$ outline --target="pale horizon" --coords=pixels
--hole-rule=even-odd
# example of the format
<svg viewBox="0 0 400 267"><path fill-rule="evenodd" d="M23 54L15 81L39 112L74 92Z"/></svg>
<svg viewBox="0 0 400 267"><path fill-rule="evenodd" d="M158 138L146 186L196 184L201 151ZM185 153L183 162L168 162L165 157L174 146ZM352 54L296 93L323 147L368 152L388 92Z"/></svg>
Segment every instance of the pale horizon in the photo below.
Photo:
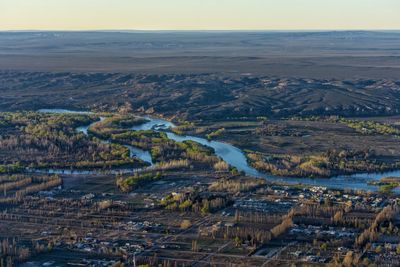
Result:
<svg viewBox="0 0 400 267"><path fill-rule="evenodd" d="M225 32L266 32L277 33L294 32L292 33L300 32L298 33L305 32L364 32L400 32L400 26L399 28L387 29L383 28L376 29L372 28L368 29L354 29L350 28L346 29L232 29L190 29L186 30L174 29L26 29L6 30L0 29L0 32L111 32L109 33L116 32L114 33L123 32L130 33L141 32L148 33L155 32L153 33L162 32L205 32L214 33Z"/></svg>
<svg viewBox="0 0 400 267"><path fill-rule="evenodd" d="M140 1L117 0L113 1L99 0L4 0L0 2L0 31L124 31L128 30L135 31L315 31L338 30L400 30L400 19L398 15L400 8L400 0L324 0L283 0L279 1L271 0L221 0L217 1L209 0L196 1L192 0L154 0Z"/></svg>

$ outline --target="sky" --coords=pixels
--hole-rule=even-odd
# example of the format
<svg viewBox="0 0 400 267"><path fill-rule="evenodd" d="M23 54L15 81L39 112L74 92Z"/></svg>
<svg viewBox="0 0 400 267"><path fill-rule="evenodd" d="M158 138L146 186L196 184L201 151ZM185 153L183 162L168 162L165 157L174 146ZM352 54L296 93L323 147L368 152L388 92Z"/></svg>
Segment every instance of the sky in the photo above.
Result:
<svg viewBox="0 0 400 267"><path fill-rule="evenodd" d="M0 30L129 30L315 30L334 29L338 30L355 29L400 29L400 0L0 0Z"/></svg>

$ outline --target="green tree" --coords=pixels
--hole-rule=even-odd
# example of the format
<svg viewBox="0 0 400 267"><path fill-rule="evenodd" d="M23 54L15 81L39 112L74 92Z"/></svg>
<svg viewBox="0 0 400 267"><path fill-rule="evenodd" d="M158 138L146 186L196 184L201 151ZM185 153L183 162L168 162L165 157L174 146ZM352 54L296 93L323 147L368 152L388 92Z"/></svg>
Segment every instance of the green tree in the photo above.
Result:
<svg viewBox="0 0 400 267"><path fill-rule="evenodd" d="M238 247L239 247L241 243L241 239L237 236L234 238L235 246Z"/></svg>

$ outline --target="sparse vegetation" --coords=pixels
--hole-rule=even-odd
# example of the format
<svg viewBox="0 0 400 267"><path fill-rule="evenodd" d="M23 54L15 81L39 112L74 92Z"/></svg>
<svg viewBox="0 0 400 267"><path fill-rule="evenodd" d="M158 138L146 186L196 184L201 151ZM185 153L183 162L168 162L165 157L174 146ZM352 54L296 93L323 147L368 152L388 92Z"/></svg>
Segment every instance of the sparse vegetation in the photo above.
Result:
<svg viewBox="0 0 400 267"><path fill-rule="evenodd" d="M130 165L134 165L141 166L138 161L130 158L128 149L122 146L115 144L106 144L95 138L89 138L82 133L77 132L75 128L95 121L94 117L88 115L66 114L51 114L31 112L22 112L20 113L0 113L0 120L7 121L7 125L1 130L0 138L0 173L9 173L20 172L27 168L85 168L89 169L94 168L114 167Z"/></svg>
<svg viewBox="0 0 400 267"><path fill-rule="evenodd" d="M348 174L360 172L377 172L396 169L400 167L400 161L390 163L383 161L379 161L374 158L374 151L369 150L365 151L348 151L344 150L340 151L333 150L319 155L304 155L300 156L292 155L263 155L259 153L255 153L251 152L247 155L251 165L257 169L277 175L282 176L313 177L329 177L341 174Z"/></svg>

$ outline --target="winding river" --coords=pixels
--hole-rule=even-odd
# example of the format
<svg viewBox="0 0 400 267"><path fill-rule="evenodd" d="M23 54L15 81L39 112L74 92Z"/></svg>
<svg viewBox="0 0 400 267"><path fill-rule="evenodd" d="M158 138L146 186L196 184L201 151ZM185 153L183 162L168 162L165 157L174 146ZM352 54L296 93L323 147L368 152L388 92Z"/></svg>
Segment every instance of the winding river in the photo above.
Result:
<svg viewBox="0 0 400 267"><path fill-rule="evenodd" d="M381 173L363 173L351 175L343 175L331 178L299 178L275 176L260 172L249 165L243 152L238 148L227 143L216 141L210 141L203 138L192 136L183 136L172 133L168 130L176 126L173 123L159 118L145 116L148 122L135 126L130 129L135 130L154 130L166 132L168 138L180 142L190 140L212 148L214 149L216 155L232 166L236 167L239 171L243 171L246 175L264 178L271 181L277 181L289 183L299 183L318 186L343 189L347 188L352 189L373 190L377 190L377 186L366 184L370 180L378 180L382 177L389 176L400 176L400 170ZM129 149L131 157L137 157L144 161L149 163L154 166L149 152L131 146L125 145ZM66 109L42 109L38 112L63 113L94 114L90 112L65 110ZM66 170L46 170L46 172L57 173L86 174L92 174L98 171ZM81 132L87 135L90 125L78 127L77 131ZM111 172L128 172L139 171L140 169L126 169L122 170L116 170ZM101 121L105 118L99 117Z"/></svg>
<svg viewBox="0 0 400 267"><path fill-rule="evenodd" d="M97 171L92 170L56 169L47 169L45 170L34 170L37 172L43 172L55 174L92 174L97 173L101 174L108 173L129 173L139 171L142 169L126 169L104 170L95 170ZM122 145L129 149L129 153L131 158L135 157L145 162L150 164L150 167L154 166L151 156L149 152L133 146L129 145ZM41 109L37 112L50 113L54 113L85 114L93 114L92 112L84 111L77 111L62 109ZM97 121L88 125L80 126L76 128L76 131L88 135L88 129L94 124L98 122ZM99 116L99 121L101 121L105 120L105 117ZM106 140L102 140L101 143L110 143L110 141Z"/></svg>

